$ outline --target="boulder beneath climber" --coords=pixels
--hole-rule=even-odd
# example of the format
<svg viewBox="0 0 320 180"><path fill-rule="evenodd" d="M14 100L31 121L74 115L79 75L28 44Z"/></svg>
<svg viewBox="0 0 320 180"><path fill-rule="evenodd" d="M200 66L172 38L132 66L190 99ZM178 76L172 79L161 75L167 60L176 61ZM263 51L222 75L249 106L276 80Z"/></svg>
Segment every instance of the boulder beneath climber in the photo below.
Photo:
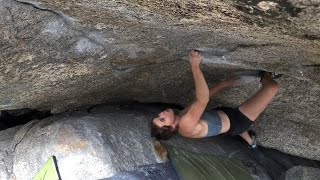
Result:
<svg viewBox="0 0 320 180"><path fill-rule="evenodd" d="M59 171L62 179L99 179L108 177L120 172L133 170L135 166L162 162L153 151L153 143L148 131L148 117L141 112L112 109L107 111L90 113L84 112L79 112L62 114L50 117L40 121L33 121L27 124L18 131L13 142L14 146L14 161L13 170L14 174L17 179L31 179L44 164L48 158L54 155L56 158Z"/></svg>

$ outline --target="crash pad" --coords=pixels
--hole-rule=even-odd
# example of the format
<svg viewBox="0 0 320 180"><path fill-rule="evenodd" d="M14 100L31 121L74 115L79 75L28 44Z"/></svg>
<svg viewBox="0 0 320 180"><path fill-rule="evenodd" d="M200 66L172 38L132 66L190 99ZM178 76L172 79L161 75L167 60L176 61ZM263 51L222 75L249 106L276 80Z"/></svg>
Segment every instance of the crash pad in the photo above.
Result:
<svg viewBox="0 0 320 180"><path fill-rule="evenodd" d="M61 180L57 167L55 157L53 156L51 156L45 163L41 168L38 173L34 176L33 180Z"/></svg>
<svg viewBox="0 0 320 180"><path fill-rule="evenodd" d="M170 159L177 172L181 179L186 180L210 180L214 179L225 180L248 180L252 179L252 178L248 170L243 164L240 160L234 159L229 159L213 155L201 154L185 150L170 146L166 146L169 153Z"/></svg>

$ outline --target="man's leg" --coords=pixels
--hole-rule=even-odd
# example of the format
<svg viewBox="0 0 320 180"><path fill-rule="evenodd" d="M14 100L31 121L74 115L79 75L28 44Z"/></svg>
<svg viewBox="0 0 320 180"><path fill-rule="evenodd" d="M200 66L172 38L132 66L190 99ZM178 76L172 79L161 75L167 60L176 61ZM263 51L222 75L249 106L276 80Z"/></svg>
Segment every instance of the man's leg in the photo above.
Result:
<svg viewBox="0 0 320 180"><path fill-rule="evenodd" d="M255 121L260 114L260 113L264 111L267 106L272 100L274 96L275 96L279 89L277 82L272 79L272 77L271 73L265 73L261 80L262 87L257 93L242 104L239 107L240 112L247 116L251 121Z"/></svg>
<svg viewBox="0 0 320 180"><path fill-rule="evenodd" d="M253 140L249 134L248 131L246 131L241 134L239 135L250 145L254 144L253 143Z"/></svg>

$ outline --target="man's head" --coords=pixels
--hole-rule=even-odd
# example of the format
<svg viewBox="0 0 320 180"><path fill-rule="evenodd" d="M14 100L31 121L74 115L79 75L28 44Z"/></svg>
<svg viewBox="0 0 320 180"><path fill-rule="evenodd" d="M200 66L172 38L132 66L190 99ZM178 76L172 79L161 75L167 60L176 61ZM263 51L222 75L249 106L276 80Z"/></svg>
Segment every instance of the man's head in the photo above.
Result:
<svg viewBox="0 0 320 180"><path fill-rule="evenodd" d="M177 132L178 128L175 122L175 114L173 110L173 109L168 108L161 112L160 112L156 118L154 118L151 124L151 136L156 138L158 140L167 140L169 139Z"/></svg>
<svg viewBox="0 0 320 180"><path fill-rule="evenodd" d="M153 119L153 123L159 127L162 128L160 127L167 126L174 126L175 116L173 109L167 108L168 109L164 109L163 111L159 113L157 117Z"/></svg>

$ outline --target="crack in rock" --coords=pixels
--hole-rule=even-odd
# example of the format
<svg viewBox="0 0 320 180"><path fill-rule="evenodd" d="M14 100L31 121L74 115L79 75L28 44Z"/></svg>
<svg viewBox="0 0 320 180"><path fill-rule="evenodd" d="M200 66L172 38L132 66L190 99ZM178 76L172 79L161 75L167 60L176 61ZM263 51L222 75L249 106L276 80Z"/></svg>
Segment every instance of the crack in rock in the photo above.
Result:
<svg viewBox="0 0 320 180"><path fill-rule="evenodd" d="M12 142L12 153L14 153L15 152L17 147L22 141L26 135L30 130L36 123L40 122L40 120L33 120L35 121L31 121L19 129L19 130L16 134ZM20 134L20 135L17 133L21 132L21 130L23 134Z"/></svg>

